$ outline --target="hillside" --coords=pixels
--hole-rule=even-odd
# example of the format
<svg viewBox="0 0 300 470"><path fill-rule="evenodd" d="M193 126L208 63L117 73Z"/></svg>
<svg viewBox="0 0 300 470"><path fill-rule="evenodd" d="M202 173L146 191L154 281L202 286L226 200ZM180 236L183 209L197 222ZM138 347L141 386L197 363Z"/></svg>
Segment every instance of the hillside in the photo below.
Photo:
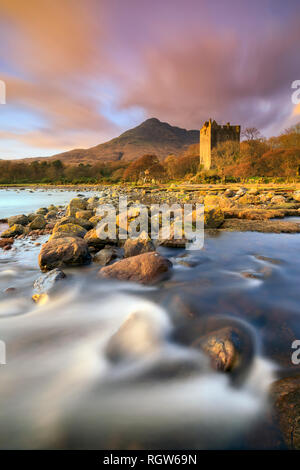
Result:
<svg viewBox="0 0 300 470"><path fill-rule="evenodd" d="M199 141L199 130L188 130L172 126L167 123L162 122L155 118L150 118L138 126L125 132L118 137L104 143L88 149L76 149L45 158L51 160L59 159L67 164L90 163L94 163L97 161L128 161L133 160L147 153L155 154L161 159L165 158L168 154L180 155L192 144L197 144ZM25 161L42 159L40 158L32 158Z"/></svg>

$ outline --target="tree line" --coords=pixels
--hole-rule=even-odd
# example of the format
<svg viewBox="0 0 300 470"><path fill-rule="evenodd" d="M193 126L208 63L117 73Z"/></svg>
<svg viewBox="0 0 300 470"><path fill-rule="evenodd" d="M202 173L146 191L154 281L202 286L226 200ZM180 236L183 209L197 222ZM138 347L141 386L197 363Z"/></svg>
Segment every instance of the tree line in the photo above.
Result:
<svg viewBox="0 0 300 470"><path fill-rule="evenodd" d="M124 181L139 182L162 182L176 180L189 180L197 182L203 182L229 179L244 180L248 178L265 177L297 178L300 174L300 122L278 136L265 139L256 128L246 128L242 134L244 140L240 143L229 141L221 143L213 149L212 154L213 167L206 172L199 163L199 145L195 144L189 147L181 156L169 155L162 161L155 155L143 155L136 160L129 162L99 162L92 164L65 165L61 160L46 160L26 162L0 160L0 184L48 183L64 184L97 183L115 183Z"/></svg>

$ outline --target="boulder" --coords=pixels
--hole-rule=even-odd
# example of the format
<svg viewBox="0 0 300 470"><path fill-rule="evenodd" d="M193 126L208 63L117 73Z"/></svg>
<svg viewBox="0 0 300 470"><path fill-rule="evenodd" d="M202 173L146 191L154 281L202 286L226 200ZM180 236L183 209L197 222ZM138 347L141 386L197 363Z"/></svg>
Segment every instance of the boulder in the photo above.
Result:
<svg viewBox="0 0 300 470"><path fill-rule="evenodd" d="M300 450L300 374L297 375L281 379L272 384L271 393L274 409L274 417L278 424L283 436L285 443L289 449Z"/></svg>
<svg viewBox="0 0 300 470"><path fill-rule="evenodd" d="M1 237L4 238L8 238L15 237L24 233L24 226L19 224L14 224L8 229L1 233Z"/></svg>
<svg viewBox="0 0 300 470"><path fill-rule="evenodd" d="M204 224L205 228L218 228L223 224L224 220L224 215L223 211L219 208L212 208L210 209L205 209L204 212Z"/></svg>
<svg viewBox="0 0 300 470"><path fill-rule="evenodd" d="M0 248L6 248L4 247L11 246L14 242L14 238L7 238L1 239L0 237Z"/></svg>
<svg viewBox="0 0 300 470"><path fill-rule="evenodd" d="M45 215L46 220L51 220L56 218L57 216L57 211L53 210L50 210L46 215L46 217Z"/></svg>
<svg viewBox="0 0 300 470"><path fill-rule="evenodd" d="M87 244L82 238L76 237L67 237L48 241L47 243L42 246L38 259L41 270L45 272L57 268L61 268L69 266L78 266L88 264L91 262L91 258Z"/></svg>
<svg viewBox="0 0 300 470"><path fill-rule="evenodd" d="M37 279L35 280L33 285L34 291L37 294L43 294L41 293L47 294L52 290L57 282L65 278L66 276L64 272L60 269L59 268L55 268L47 273L42 275Z"/></svg>
<svg viewBox="0 0 300 470"><path fill-rule="evenodd" d="M148 238L142 239L144 238L140 238L136 239L127 239L124 245L124 254L125 258L135 256L144 253L151 252L155 251L155 247L152 241Z"/></svg>
<svg viewBox="0 0 300 470"><path fill-rule="evenodd" d="M29 221L27 216L23 214L19 215L17 215L15 216L9 217L7 222L8 222L9 227L11 227L16 224L25 226L26 225L27 225Z"/></svg>
<svg viewBox="0 0 300 470"><path fill-rule="evenodd" d="M47 223L43 215L38 215L31 223L30 221L29 228L31 230L39 230L45 228L45 227Z"/></svg>
<svg viewBox="0 0 300 470"><path fill-rule="evenodd" d="M80 210L85 210L87 207L87 201L83 199L76 197L78 198L73 198L70 202L67 208L66 215L69 216L75 216L76 212Z"/></svg>
<svg viewBox="0 0 300 470"><path fill-rule="evenodd" d="M53 231L53 233L67 233L71 236L77 237L84 238L87 232L84 228L79 225L70 223L66 223L66 224L59 225L55 225Z"/></svg>
<svg viewBox="0 0 300 470"><path fill-rule="evenodd" d="M75 217L81 219L85 219L89 220L93 215L93 210L81 210L76 212Z"/></svg>
<svg viewBox="0 0 300 470"><path fill-rule="evenodd" d="M103 247L107 244L115 244L117 240L106 239L105 237L102 238L98 236L99 231L99 230L94 228L94 229L89 230L86 234L84 238L88 245L88 246L97 248L102 247Z"/></svg>
<svg viewBox="0 0 300 470"><path fill-rule="evenodd" d="M48 209L46 208L39 208L36 212L37 215L46 215L48 211Z"/></svg>
<svg viewBox="0 0 300 470"><path fill-rule="evenodd" d="M53 211L58 212L58 208L54 205L52 203L48 208L49 213L51 211Z"/></svg>
<svg viewBox="0 0 300 470"><path fill-rule="evenodd" d="M293 194L293 199L299 202L300 202L300 191L295 191Z"/></svg>
<svg viewBox="0 0 300 470"><path fill-rule="evenodd" d="M109 264L112 261L118 258L119 254L117 249L110 246L105 246L105 248L104 248L98 252L97 252L93 258L93 262L94 262L100 265L105 266Z"/></svg>
<svg viewBox="0 0 300 470"><path fill-rule="evenodd" d="M101 216L96 215L92 216L89 220L89 221L95 228L100 221L101 223L101 221L104 217L105 216Z"/></svg>
<svg viewBox="0 0 300 470"><path fill-rule="evenodd" d="M99 271L99 274L104 277L143 283L144 284L151 284L159 281L166 277L172 266L171 262L156 252L151 252L149 253L145 253L122 260L117 262L112 265L104 267Z"/></svg>

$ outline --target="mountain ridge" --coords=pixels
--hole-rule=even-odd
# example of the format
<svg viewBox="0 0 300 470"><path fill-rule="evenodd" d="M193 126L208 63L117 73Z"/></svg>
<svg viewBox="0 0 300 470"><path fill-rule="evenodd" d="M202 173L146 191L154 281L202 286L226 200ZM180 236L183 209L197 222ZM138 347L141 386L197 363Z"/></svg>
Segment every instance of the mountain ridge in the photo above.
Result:
<svg viewBox="0 0 300 470"><path fill-rule="evenodd" d="M49 161L58 159L67 164L91 163L115 161L131 161L145 154L156 154L160 160L171 154L179 156L191 145L199 142L199 130L187 130L179 127L173 126L156 118L149 118L137 126L108 141L86 149L75 149L61 153L48 157L39 157L22 159L22 161Z"/></svg>

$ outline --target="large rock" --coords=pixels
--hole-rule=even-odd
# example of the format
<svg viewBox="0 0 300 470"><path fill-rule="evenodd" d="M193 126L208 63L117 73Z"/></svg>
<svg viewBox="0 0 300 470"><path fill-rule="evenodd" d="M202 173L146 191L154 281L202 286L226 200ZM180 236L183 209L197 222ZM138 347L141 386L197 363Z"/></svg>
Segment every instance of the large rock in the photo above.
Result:
<svg viewBox="0 0 300 470"><path fill-rule="evenodd" d="M92 229L87 232L84 238L88 245L89 246L96 248L104 247L107 244L116 244L117 240L118 239L107 239L106 236L105 231L100 229L102 228L98 226L97 227L97 228ZM102 237L101 235L102 233L103 235ZM100 237L99 236L100 233Z"/></svg>
<svg viewBox="0 0 300 470"><path fill-rule="evenodd" d="M27 225L29 221L27 216L23 214L14 216L8 218L8 223L9 227L11 227L16 224L25 226L26 225Z"/></svg>
<svg viewBox="0 0 300 470"><path fill-rule="evenodd" d="M144 253L151 252L155 251L155 247L152 241L148 238L142 239L144 238L139 238L137 239L127 239L124 245L124 256L126 257L130 257L138 255Z"/></svg>
<svg viewBox="0 0 300 470"><path fill-rule="evenodd" d="M84 238L87 232L84 228L79 225L70 223L66 223L68 224L56 225L55 226L53 230L53 233L67 233L71 236L77 237Z"/></svg>
<svg viewBox="0 0 300 470"><path fill-rule="evenodd" d="M98 252L97 252L93 258L93 262L94 262L102 266L106 266L107 265L112 261L118 258L119 257L119 253L117 249L113 247L109 246L105 246L105 248L104 248Z"/></svg>
<svg viewBox="0 0 300 470"><path fill-rule="evenodd" d="M43 245L38 258L39 264L42 271L48 271L58 267L59 268L70 266L78 266L90 263L91 259L87 244L84 240L78 237L67 237L65 238L60 238L49 241Z"/></svg>
<svg viewBox="0 0 300 470"><path fill-rule="evenodd" d="M273 399L274 409L274 417L278 424L283 436L285 442L288 448L293 449L300 450L300 374L282 379L277 381L272 385L271 394Z"/></svg>
<svg viewBox="0 0 300 470"><path fill-rule="evenodd" d="M62 218L56 222L55 226L58 227L58 226L71 223L72 224L79 225L84 228L84 229L89 230L92 228L93 228L93 224L87 220L85 219L77 218L69 216L62 217Z"/></svg>
<svg viewBox="0 0 300 470"><path fill-rule="evenodd" d="M300 202L300 191L295 191L293 194L293 199Z"/></svg>
<svg viewBox="0 0 300 470"><path fill-rule="evenodd" d="M243 381L246 377L253 360L255 352L255 342L251 330L244 324L232 318L217 316L211 317L207 317L191 319L188 324L183 316L177 328L173 333L173 339L180 343L202 351L209 357L212 368L221 372L230 373L231 379L237 383Z"/></svg>
<svg viewBox="0 0 300 470"><path fill-rule="evenodd" d="M48 212L45 217L47 221L48 220L52 220L56 218L57 216L57 211L53 210L52 210Z"/></svg>
<svg viewBox="0 0 300 470"><path fill-rule="evenodd" d="M205 228L218 228L223 224L224 220L224 215L223 211L219 208L212 208L210 209L205 209L204 212L204 224Z"/></svg>
<svg viewBox="0 0 300 470"><path fill-rule="evenodd" d="M0 238L0 248L4 248L8 246L11 246L14 242L14 238L3 238L5 239Z"/></svg>
<svg viewBox="0 0 300 470"><path fill-rule="evenodd" d="M19 224L14 224L13 226L1 233L1 237L4 238L8 238L15 237L24 233L24 226L23 226Z"/></svg>
<svg viewBox="0 0 300 470"><path fill-rule="evenodd" d="M44 216L42 215L38 215L38 216L34 218L34 219L29 225L30 230L39 230L45 228L45 227L47 223Z"/></svg>
<svg viewBox="0 0 300 470"><path fill-rule="evenodd" d="M34 293L33 297L33 301L40 302L41 295L48 295L55 287L58 282L66 277L65 273L59 268L55 268L47 273L42 275L37 279L35 281L33 285Z"/></svg>
<svg viewBox="0 0 300 470"><path fill-rule="evenodd" d="M93 210L81 210L76 212L75 217L79 219L90 219L93 215Z"/></svg>
<svg viewBox="0 0 300 470"><path fill-rule="evenodd" d="M37 215L46 215L48 213L48 209L46 208L39 208L36 212Z"/></svg>
<svg viewBox="0 0 300 470"><path fill-rule="evenodd" d="M76 197L78 198L73 198L68 205L66 215L69 216L75 216L76 212L77 212L80 210L85 210L87 207L87 201L83 199Z"/></svg>
<svg viewBox="0 0 300 470"><path fill-rule="evenodd" d="M150 252L131 257L117 262L112 265L102 268L99 272L101 275L107 278L115 278L120 280L124 280L136 282L140 282L144 284L151 284L157 282L166 277L172 266L171 262L156 252Z"/></svg>

